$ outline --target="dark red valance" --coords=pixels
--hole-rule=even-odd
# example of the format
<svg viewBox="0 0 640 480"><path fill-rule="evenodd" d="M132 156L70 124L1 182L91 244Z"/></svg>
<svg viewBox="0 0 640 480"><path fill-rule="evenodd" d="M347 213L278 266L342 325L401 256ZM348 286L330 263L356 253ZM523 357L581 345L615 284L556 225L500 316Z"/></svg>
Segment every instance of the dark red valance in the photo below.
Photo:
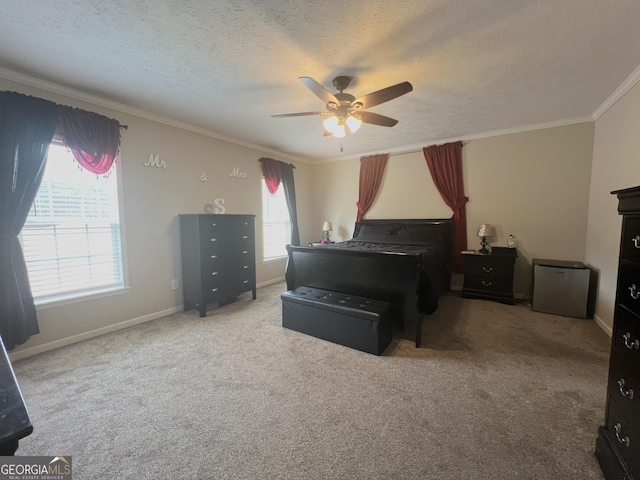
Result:
<svg viewBox="0 0 640 480"><path fill-rule="evenodd" d="M270 158L264 157L259 159L261 165L262 173L268 190L273 196L278 189L281 179L280 162Z"/></svg>
<svg viewBox="0 0 640 480"><path fill-rule="evenodd" d="M120 144L120 125L118 121L95 113L76 108L64 106L59 106L58 128L57 133L64 137L64 142L73 154L77 162L83 167L95 174L106 174L110 169L117 155Z"/></svg>

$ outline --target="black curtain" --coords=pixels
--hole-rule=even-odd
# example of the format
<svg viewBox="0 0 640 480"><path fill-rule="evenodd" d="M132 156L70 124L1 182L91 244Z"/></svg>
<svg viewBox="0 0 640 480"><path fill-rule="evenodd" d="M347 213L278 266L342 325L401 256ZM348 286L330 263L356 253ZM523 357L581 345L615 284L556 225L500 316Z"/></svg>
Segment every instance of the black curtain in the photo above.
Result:
<svg viewBox="0 0 640 480"><path fill-rule="evenodd" d="M0 333L7 349L12 349L17 345L24 343L30 336L39 332L35 308L23 253L18 237L25 223L40 185L44 171L47 149L55 132L57 120L57 104L41 99L6 91L0 93Z"/></svg>
<svg viewBox="0 0 640 480"><path fill-rule="evenodd" d="M296 196L295 192L294 175L293 171L295 167L293 165L281 162L280 167L280 173L291 221L292 226L291 239L291 244L298 247L300 244L300 237L297 218Z"/></svg>

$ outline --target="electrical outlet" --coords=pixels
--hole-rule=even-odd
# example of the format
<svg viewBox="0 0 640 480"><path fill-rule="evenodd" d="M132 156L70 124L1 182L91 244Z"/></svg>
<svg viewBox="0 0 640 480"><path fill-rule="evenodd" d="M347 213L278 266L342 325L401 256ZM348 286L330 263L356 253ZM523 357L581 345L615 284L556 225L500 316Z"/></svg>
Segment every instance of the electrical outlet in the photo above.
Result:
<svg viewBox="0 0 640 480"><path fill-rule="evenodd" d="M177 279L172 279L171 282L171 289L174 290L174 291L179 289L180 288L179 284L179 280Z"/></svg>

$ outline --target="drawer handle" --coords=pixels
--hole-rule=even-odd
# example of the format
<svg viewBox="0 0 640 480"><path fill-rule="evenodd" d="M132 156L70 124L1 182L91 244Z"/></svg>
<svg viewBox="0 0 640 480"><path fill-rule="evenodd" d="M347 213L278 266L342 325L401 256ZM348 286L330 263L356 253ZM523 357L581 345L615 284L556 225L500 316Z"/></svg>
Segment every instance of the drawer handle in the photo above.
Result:
<svg viewBox="0 0 640 480"><path fill-rule="evenodd" d="M242 283L246 284L249 283L249 282L250 281L246 280Z"/></svg>
<svg viewBox="0 0 640 480"><path fill-rule="evenodd" d="M625 397L627 397L631 400L633 399L634 395L634 390L630 388L625 390L625 382L624 378L622 378L618 381L619 389L620 393Z"/></svg>
<svg viewBox="0 0 640 480"><path fill-rule="evenodd" d="M213 259L215 259L219 256L215 255L211 255L212 260Z"/></svg>
<svg viewBox="0 0 640 480"><path fill-rule="evenodd" d="M212 223L212 226L216 226L216 223Z"/></svg>
<svg viewBox="0 0 640 480"><path fill-rule="evenodd" d="M621 433L622 427L620 423L615 424L615 430L616 436L618 441L623 444L627 447L629 447L630 443L629 437L627 436L621 437Z"/></svg>
<svg viewBox="0 0 640 480"><path fill-rule="evenodd" d="M214 288L213 287L212 292L214 292L218 291L218 288Z"/></svg>
<svg viewBox="0 0 640 480"><path fill-rule="evenodd" d="M248 222L245 222L245 225L248 225Z"/></svg>
<svg viewBox="0 0 640 480"><path fill-rule="evenodd" d="M492 283L493 282L489 281L482 280L482 285L486 287L488 287L492 285Z"/></svg>
<svg viewBox="0 0 640 480"><path fill-rule="evenodd" d="M635 300L637 300L639 297L640 299L640 292L638 292L638 290L635 284L633 284L627 289L629 289L631 298Z"/></svg>
<svg viewBox="0 0 640 480"><path fill-rule="evenodd" d="M212 238L211 240L212 242L216 242L218 240L216 238Z"/></svg>
<svg viewBox="0 0 640 480"><path fill-rule="evenodd" d="M482 268L485 273L489 273L492 272L493 268L492 267L488 267L484 266Z"/></svg>
<svg viewBox="0 0 640 480"><path fill-rule="evenodd" d="M214 276L218 275L218 272L212 272L212 276Z"/></svg>
<svg viewBox="0 0 640 480"><path fill-rule="evenodd" d="M248 269L249 268L248 265L246 265L242 267L244 268L242 269Z"/></svg>
<svg viewBox="0 0 640 480"><path fill-rule="evenodd" d="M632 241L635 247L636 248L640 249L640 235L636 235L633 239L632 237Z"/></svg>
<svg viewBox="0 0 640 480"><path fill-rule="evenodd" d="M246 251L241 252L244 254L248 254L248 251L244 250Z"/></svg>
<svg viewBox="0 0 640 480"><path fill-rule="evenodd" d="M250 238L248 237L250 236L245 235L241 238L246 239Z"/></svg>
<svg viewBox="0 0 640 480"><path fill-rule="evenodd" d="M630 332L626 332L623 336L624 342L626 346L628 349L632 349L639 350L640 348L640 342L637 338L633 341L629 341L631 340L631 334Z"/></svg>

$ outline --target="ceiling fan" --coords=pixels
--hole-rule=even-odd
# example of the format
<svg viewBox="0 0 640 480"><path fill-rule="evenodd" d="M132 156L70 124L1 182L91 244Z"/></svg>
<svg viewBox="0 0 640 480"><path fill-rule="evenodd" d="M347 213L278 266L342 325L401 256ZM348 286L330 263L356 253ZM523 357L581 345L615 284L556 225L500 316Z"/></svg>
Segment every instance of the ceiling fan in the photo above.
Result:
<svg viewBox="0 0 640 480"><path fill-rule="evenodd" d="M289 117L315 115L331 116L323 121L325 129L325 136L333 135L334 137L341 138L345 136L347 132L346 127L352 133L356 132L360 127L364 123L388 127L392 127L399 122L395 119L364 110L396 98L413 90L411 83L404 82L382 89L361 97L357 98L350 94L344 92L351 82L351 78L346 76L338 76L333 79L332 84L340 93L332 94L316 81L309 77L298 77L302 82L318 97L326 103L326 111L305 112L275 115L271 117Z"/></svg>

